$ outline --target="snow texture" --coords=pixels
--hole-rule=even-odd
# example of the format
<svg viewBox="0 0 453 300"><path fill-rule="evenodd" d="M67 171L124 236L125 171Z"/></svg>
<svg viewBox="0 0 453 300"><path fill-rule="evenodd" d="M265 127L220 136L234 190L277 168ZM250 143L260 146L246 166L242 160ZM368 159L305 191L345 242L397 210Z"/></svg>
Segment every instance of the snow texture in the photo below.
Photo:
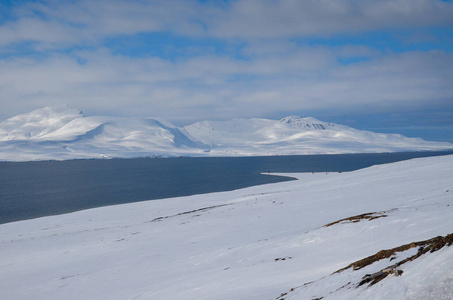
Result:
<svg viewBox="0 0 453 300"><path fill-rule="evenodd" d="M78 110L65 106L43 108L8 119L0 123L0 161L55 160L90 158L192 156L224 156L322 154L408 151L453 149L453 145L449 143L430 142L417 138L409 138L395 134L383 134L357 130L346 126L323 122L313 118L301 118L297 116L286 117L281 120L253 119L234 119L227 121L205 121L179 128L166 121L155 118L129 118L94 116L86 117Z"/></svg>
<svg viewBox="0 0 453 300"><path fill-rule="evenodd" d="M2 300L95 299L195 299L199 300L248 299L449 299L453 299L453 247L446 245L434 252L427 252L412 260L398 266L399 274L390 275L373 285L356 286L366 274L372 274L414 255L420 250L414 247L376 261L360 269L344 268L355 262L384 250L453 233L453 155L417 159L372 167L352 172L279 174L300 179L233 191L135 203L106 207L0 225L0 291Z"/></svg>

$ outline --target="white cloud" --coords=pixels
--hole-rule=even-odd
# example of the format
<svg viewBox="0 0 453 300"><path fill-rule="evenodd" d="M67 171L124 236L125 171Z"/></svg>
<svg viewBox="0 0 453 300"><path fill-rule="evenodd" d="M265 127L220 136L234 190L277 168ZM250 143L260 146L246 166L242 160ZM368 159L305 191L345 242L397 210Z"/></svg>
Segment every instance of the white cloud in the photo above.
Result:
<svg viewBox="0 0 453 300"><path fill-rule="evenodd" d="M392 28L406 29L412 27L417 27L443 25L453 26L453 5L447 2L427 0L385 0L381 1L369 0L352 1L334 0L309 0L305 1L293 0L282 1L266 0L245 0L233 2L231 6L226 12L220 13L218 18L214 20L210 27L210 32L215 35L226 37L288 37L327 36L340 33L352 33Z"/></svg>
<svg viewBox="0 0 453 300"><path fill-rule="evenodd" d="M121 35L131 35L144 32L169 32L180 35L198 36L222 38L239 38L246 39L271 38L314 37L387 29L406 29L415 27L438 26L453 26L453 3L434 0L315 0L300 1L296 0L277 1L273 0L252 0L232 1L222 5L217 2L208 2L203 5L196 1L170 0L160 1L81 0L76 2L56 1L46 1L42 3L30 2L16 10L17 20L7 22L0 27L0 44L6 45L23 41L33 41L39 43L62 43L61 47L67 47L69 42L75 45L102 42L104 38Z"/></svg>
<svg viewBox="0 0 453 300"><path fill-rule="evenodd" d="M176 122L186 122L208 118L256 117L278 111L306 111L322 109L331 110L389 109L388 107L421 106L440 102L453 97L453 70L444 66L453 66L453 54L438 51L404 53L378 57L368 61L345 65L336 62L336 50L301 48L286 56L258 57L246 62L239 62L232 58L211 56L191 58L176 62L155 58L131 58L111 54L107 51L83 53L84 64L78 63L76 57L56 55L43 60L22 59L18 58L0 61L0 74L2 106L12 112L20 112L26 109L57 103L66 103L90 113L127 114L160 116Z"/></svg>
<svg viewBox="0 0 453 300"><path fill-rule="evenodd" d="M174 0L158 1L141 1L101 0L96 1L86 0L81 0L74 2L58 1L30 2L23 6L16 9L17 20L7 22L0 27L0 44L16 43L23 41L31 41L43 43L54 42L61 42L64 47L69 41L74 45L79 45L85 43L98 43L110 36L135 34L145 32L166 31L170 32L189 31L197 31L200 25L193 21L199 18L204 9L193 1L191 2Z"/></svg>
<svg viewBox="0 0 453 300"><path fill-rule="evenodd" d="M179 123L203 119L268 116L276 112L327 110L348 110L355 111L377 109L384 111L407 106L428 106L432 103L442 105L453 98L453 53L437 51L395 53L390 50L382 51L365 44L311 45L298 43L292 38L319 37L323 38L338 34L351 35L372 30L418 28L441 25L451 28L453 24L453 3L432 0L348 0L312 0L302 1L246 0L223 3L210 1L203 5L196 1L171 0L161 1L80 0L71 2L61 1L29 2L15 11L16 18L0 25L0 53L14 53L14 46L29 41L38 56L7 55L0 59L0 96L3 118L31 109L51 104L66 103L92 114L149 115L160 116ZM220 41L234 50L217 53L214 45L204 46L193 52L185 52L194 45L182 45L185 55L176 59L166 59L149 55L141 57L118 55L104 45L104 39L111 37L129 36L144 32L165 32L169 35ZM338 61L364 57L365 61L343 64ZM452 110L451 104L447 104L447 110ZM80 51L72 46L82 46Z"/></svg>

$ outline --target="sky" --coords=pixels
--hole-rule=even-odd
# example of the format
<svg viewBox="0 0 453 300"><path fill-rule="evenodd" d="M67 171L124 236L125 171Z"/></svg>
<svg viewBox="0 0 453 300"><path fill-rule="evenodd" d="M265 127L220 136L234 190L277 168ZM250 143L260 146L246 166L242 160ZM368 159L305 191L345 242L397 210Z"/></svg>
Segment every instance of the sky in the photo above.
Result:
<svg viewBox="0 0 453 300"><path fill-rule="evenodd" d="M160 117L180 126L203 120L225 120L233 118L257 118L280 119L289 115L309 116L362 129L388 133L397 133L432 140L453 142L453 2L437 0L240 0L222 1L200 0L130 1L108 0L50 1L0 0L0 121L44 106L65 104L83 111L85 115Z"/></svg>

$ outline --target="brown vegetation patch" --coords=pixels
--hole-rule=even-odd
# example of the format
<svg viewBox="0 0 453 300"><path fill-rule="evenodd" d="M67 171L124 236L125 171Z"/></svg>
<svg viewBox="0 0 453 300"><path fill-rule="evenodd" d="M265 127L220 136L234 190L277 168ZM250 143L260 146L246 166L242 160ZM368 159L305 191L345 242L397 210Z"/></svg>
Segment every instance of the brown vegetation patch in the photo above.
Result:
<svg viewBox="0 0 453 300"><path fill-rule="evenodd" d="M404 271L397 268L399 267L407 262L412 261L418 258L422 255L428 252L434 252L446 246L449 246L453 244L453 233L445 236L438 236L427 240L415 242L403 245L390 249L380 251L375 254L355 262L331 274L332 275L343 271L350 268L354 270L358 270L382 259L390 258L391 262L393 256L399 252L403 252L412 248L418 247L418 252L415 254L399 262L389 266L377 272L363 276L360 282L352 284L350 281L336 290L338 291L344 288L351 288L352 286L359 287L365 284L373 285L390 275L397 276L401 276ZM287 292L280 295L276 300L284 300L288 294L298 289L313 283L313 281L291 289ZM314 300L323 299L323 297L316 297L309 300Z"/></svg>
<svg viewBox="0 0 453 300"><path fill-rule="evenodd" d="M145 223L154 222L158 222L163 220L166 219L183 215L190 214L198 212L203 212L217 208L229 205L231 204L223 204L221 205L211 206L184 212L172 215L162 217L158 217L150 221L145 222ZM194 215L193 217L197 217L200 216L199 213L198 215Z"/></svg>
<svg viewBox="0 0 453 300"><path fill-rule="evenodd" d="M453 234L450 234L444 237L440 236L423 241L415 242L390 249L380 251L375 254L352 263L344 268L338 270L333 274L338 273L350 268L354 270L358 270L382 259L388 258L396 254L396 253L405 251L415 247L419 247L417 253L399 262L377 272L372 274L368 274L364 276L358 286L368 283L372 285L392 274L398 276L402 274L402 271L397 269L397 268L405 263L416 259L427 252L434 252L444 247L453 244Z"/></svg>
<svg viewBox="0 0 453 300"><path fill-rule="evenodd" d="M324 227L328 227L342 222L349 223L355 223L359 222L363 220L367 220L370 221L379 218L386 217L389 215L385 214L387 212L372 212L370 213L366 213L359 215L354 216L338 220L334 222L324 225Z"/></svg>

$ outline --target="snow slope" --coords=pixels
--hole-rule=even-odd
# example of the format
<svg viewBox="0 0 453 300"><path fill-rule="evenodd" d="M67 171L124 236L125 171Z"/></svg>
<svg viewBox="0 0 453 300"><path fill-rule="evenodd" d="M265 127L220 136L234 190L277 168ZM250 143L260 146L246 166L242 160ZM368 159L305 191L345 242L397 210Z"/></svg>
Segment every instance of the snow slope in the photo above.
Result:
<svg viewBox="0 0 453 300"><path fill-rule="evenodd" d="M453 247L438 242L435 250L427 243L420 252L421 242L437 237L448 237L453 231L453 155L418 159L373 167L352 172L287 174L300 180L253 187L234 191L97 208L79 212L0 225L0 291L2 299L113 299L180 299L215 300L248 299L452 299L453 295ZM366 283L359 286L366 274L372 275L414 256L376 284ZM391 253L359 269L361 259L404 245L414 246Z"/></svg>
<svg viewBox="0 0 453 300"><path fill-rule="evenodd" d="M17 116L0 123L0 160L26 160L92 158L126 157L163 156L169 155L174 156L196 154L203 151L203 144L188 138L183 129L178 128L168 122L154 118L129 118L96 116L92 117L85 117L79 112L68 107L48 107L36 110L30 113Z"/></svg>
<svg viewBox="0 0 453 300"><path fill-rule="evenodd" d="M385 152L452 149L453 145L448 143L430 142L415 138L410 138L393 134L382 134L358 130L345 126L320 121L313 118L287 117L279 121L262 119L234 119L227 121L202 121L180 129L168 122L154 118L129 118L94 116L85 118L80 111L63 106L41 108L40 109L8 119L0 123L0 161L14 161L85 158L134 157L159 156L197 156L274 155Z"/></svg>
<svg viewBox="0 0 453 300"><path fill-rule="evenodd" d="M46 135L55 131L57 131L72 121L76 120L80 120L83 116L81 112L77 110L69 108L68 106L55 106L53 107L47 107L33 111L33 112L16 116L6 120L0 123L0 141L19 140L25 140L29 139L33 140L42 139L46 139ZM79 134L83 134L85 128L80 128Z"/></svg>
<svg viewBox="0 0 453 300"><path fill-rule="evenodd" d="M227 121L204 121L193 124L184 128L191 136L204 143L212 146L211 152L220 155L279 155L351 153L376 152L387 152L429 150L453 147L450 143L438 143L428 142L418 138L408 138L398 134L383 134L366 131L357 130L347 126L324 122L311 117L303 118L296 116L289 116L278 121L262 119L235 119Z"/></svg>

